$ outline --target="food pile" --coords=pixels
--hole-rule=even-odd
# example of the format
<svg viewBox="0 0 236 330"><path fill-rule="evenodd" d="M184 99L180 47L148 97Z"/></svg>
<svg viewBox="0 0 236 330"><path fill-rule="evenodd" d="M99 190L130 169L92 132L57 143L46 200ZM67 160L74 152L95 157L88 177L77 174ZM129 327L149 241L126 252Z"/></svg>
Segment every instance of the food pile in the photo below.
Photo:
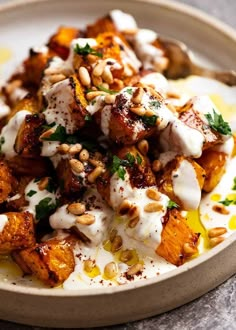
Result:
<svg viewBox="0 0 236 330"><path fill-rule="evenodd" d="M171 89L165 77L165 71L170 63L168 52L154 31L138 28L133 17L118 10L113 10L109 14L83 29L62 26L49 40L45 46L31 49L28 57L2 88L0 108L1 121L0 222L0 254L11 256L25 274L33 274L48 286L56 287L72 279L72 283L79 281L85 285L117 285L157 275L161 272L160 265L165 265L165 269L171 269L198 255L199 233L190 228L186 220L186 211L198 209L203 191L210 192L219 182L232 155L234 144L230 128L208 96L198 96L185 100ZM211 246L218 245L225 233L225 228L215 228L208 233ZM218 212L225 213L225 206L218 203Z"/></svg>

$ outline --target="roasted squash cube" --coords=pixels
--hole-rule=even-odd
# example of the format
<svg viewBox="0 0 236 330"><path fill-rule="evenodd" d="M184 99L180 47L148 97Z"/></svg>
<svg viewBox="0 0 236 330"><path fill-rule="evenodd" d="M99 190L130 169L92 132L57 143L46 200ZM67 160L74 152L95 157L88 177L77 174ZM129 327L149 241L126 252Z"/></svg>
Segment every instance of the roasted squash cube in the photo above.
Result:
<svg viewBox="0 0 236 330"><path fill-rule="evenodd" d="M10 169L4 161L0 161L0 203L2 203L7 200L8 197L12 190L12 187L15 181L15 180L12 175Z"/></svg>
<svg viewBox="0 0 236 330"><path fill-rule="evenodd" d="M74 257L72 247L70 242L66 241L61 241L57 239L54 239L38 244L33 247L18 251L13 252L13 258L25 273L28 274L32 273L39 279L47 285L53 287L61 285L69 276L73 272L75 265Z"/></svg>
<svg viewBox="0 0 236 330"><path fill-rule="evenodd" d="M3 225L3 229L0 233L0 254L10 254L13 250L27 248L33 246L35 242L34 219L32 214L26 211L27 212L10 212L0 215L0 223L4 221Z"/></svg>

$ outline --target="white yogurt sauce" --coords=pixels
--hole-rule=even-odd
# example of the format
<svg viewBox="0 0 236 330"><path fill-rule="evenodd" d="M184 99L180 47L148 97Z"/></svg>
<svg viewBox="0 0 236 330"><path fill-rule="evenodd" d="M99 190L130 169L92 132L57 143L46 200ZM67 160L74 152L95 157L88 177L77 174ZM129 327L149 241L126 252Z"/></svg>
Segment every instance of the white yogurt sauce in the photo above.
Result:
<svg viewBox="0 0 236 330"><path fill-rule="evenodd" d="M10 107L6 104L5 103L0 97L0 119L4 118L6 116L10 113Z"/></svg>
<svg viewBox="0 0 236 330"><path fill-rule="evenodd" d="M2 138L3 137L5 142L2 145L2 152L5 156L6 160L7 159L11 158L17 155L14 149L14 146L18 131L20 127L24 121L26 116L27 115L32 114L28 111L26 110L22 110L18 112L17 112L14 117L11 118L7 124L3 127L0 138Z"/></svg>
<svg viewBox="0 0 236 330"><path fill-rule="evenodd" d="M171 176L173 185L173 191L176 197L182 202L184 210L196 210L198 207L201 200L201 190L196 174L196 172L192 164L188 160L184 159L180 163L178 168L172 172Z"/></svg>
<svg viewBox="0 0 236 330"><path fill-rule="evenodd" d="M64 205L56 210L56 212L49 217L50 224L53 229L68 229L74 226L82 233L91 241L91 246L96 246L101 243L104 236L108 231L108 227L109 227L113 212L102 200L99 194L95 191L91 191L85 195L84 202L89 201L89 198L95 196L96 198L92 205L90 210L86 210L85 214L92 214L95 218L95 222L90 225L82 225L76 221L77 216L72 214L67 210L68 204Z"/></svg>
<svg viewBox="0 0 236 330"><path fill-rule="evenodd" d="M166 212L169 199L166 195L160 193L160 198L159 202L162 206L161 210L157 212L146 212L144 209L146 205L154 201L147 197L146 192L148 188L139 189L137 188L132 188L130 182L128 173L126 172L125 176L125 180L120 179L116 173L111 177L110 184L110 198L111 204L114 210L117 210L123 200L127 199L133 204L137 205L139 209L140 213L140 217L139 221L135 227L131 228L127 227L125 230L128 236L133 238L151 247L155 250L157 248L161 241L162 223L162 219ZM124 217L125 221L126 219L125 215Z"/></svg>
<svg viewBox="0 0 236 330"><path fill-rule="evenodd" d="M110 11L110 13L109 14L117 30L121 32L130 31L136 31L137 29L137 25L135 20L134 17L128 14L123 12L120 10L115 9L115 10Z"/></svg>
<svg viewBox="0 0 236 330"><path fill-rule="evenodd" d="M72 118L70 106L74 101L73 89L68 78L64 80L59 82L53 85L51 89L47 92L45 96L48 103L48 107L44 112L45 118L48 124L56 123L57 125L61 125L65 127L67 134L71 134L75 132L77 128L76 124Z"/></svg>
<svg viewBox="0 0 236 330"><path fill-rule="evenodd" d="M3 214L1 214L0 217L0 233L2 233L2 230L3 232L5 226L8 222L9 221L7 215Z"/></svg>
<svg viewBox="0 0 236 330"><path fill-rule="evenodd" d="M42 143L41 152L41 156L46 157L50 157L54 156L57 152L58 147L60 144L60 142L58 141L43 141Z"/></svg>
<svg viewBox="0 0 236 330"><path fill-rule="evenodd" d="M109 134L109 130L111 114L111 106L107 105L109 106L106 106L102 109L101 114L101 129L105 136L108 136Z"/></svg>
<svg viewBox="0 0 236 330"><path fill-rule="evenodd" d="M26 202L27 200L29 204L24 210L28 211L34 215L35 217L36 213L36 205L38 205L40 201L46 198L51 198L51 202L48 204L55 204L56 202L56 198L55 194L52 193L45 189L44 190L40 190L38 186L38 182L34 182L34 180L33 180L26 186L25 191L25 196ZM32 196L28 196L28 194L31 192L35 192Z"/></svg>

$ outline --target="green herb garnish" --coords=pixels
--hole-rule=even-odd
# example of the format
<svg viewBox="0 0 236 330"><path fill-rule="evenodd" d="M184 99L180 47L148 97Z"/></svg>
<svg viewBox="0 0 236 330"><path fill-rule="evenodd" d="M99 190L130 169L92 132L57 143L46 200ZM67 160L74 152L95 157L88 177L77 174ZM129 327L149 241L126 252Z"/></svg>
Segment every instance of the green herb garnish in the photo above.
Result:
<svg viewBox="0 0 236 330"><path fill-rule="evenodd" d="M87 56L89 54L91 54L97 56L101 58L103 57L103 54L99 52L98 52L92 48L90 46L87 42L86 45L84 47L80 47L79 44L76 44L74 50L74 52L80 55Z"/></svg>
<svg viewBox="0 0 236 330"><path fill-rule="evenodd" d="M101 91L103 91L109 94L116 94L119 92L112 90L110 90L100 85L99 86L95 86Z"/></svg>
<svg viewBox="0 0 236 330"><path fill-rule="evenodd" d="M142 157L138 154L137 153L137 157L136 157L138 165L141 165L142 161Z"/></svg>
<svg viewBox="0 0 236 330"><path fill-rule="evenodd" d="M56 123L54 122L50 124L48 124L42 125L42 128L46 130L44 131L48 130L56 125Z"/></svg>
<svg viewBox="0 0 236 330"><path fill-rule="evenodd" d="M236 176L234 179L234 183L232 189L231 187L232 190L236 190Z"/></svg>
<svg viewBox="0 0 236 330"><path fill-rule="evenodd" d="M167 208L170 209L177 208L180 206L178 204L171 200L169 200L168 203Z"/></svg>
<svg viewBox="0 0 236 330"><path fill-rule="evenodd" d="M27 196L31 197L37 193L38 192L34 190L30 190L27 194Z"/></svg>
<svg viewBox="0 0 236 330"><path fill-rule="evenodd" d="M57 185L55 183L52 179L53 178L49 178L48 183L46 187L46 190L51 193L55 193L57 189Z"/></svg>
<svg viewBox="0 0 236 330"><path fill-rule="evenodd" d="M227 198L224 200L218 202L226 206L232 205L236 205L236 200L231 200Z"/></svg>
<svg viewBox="0 0 236 330"><path fill-rule="evenodd" d="M156 123L158 116L154 115L150 116L147 116L145 115L141 117L142 120L144 124L145 124L149 126L155 126L156 124Z"/></svg>
<svg viewBox="0 0 236 330"><path fill-rule="evenodd" d="M1 135L0 142L0 154L2 151L2 146L5 142L5 138L2 136Z"/></svg>
<svg viewBox="0 0 236 330"><path fill-rule="evenodd" d="M39 220L46 218L50 213L56 209L57 205L57 204L52 202L52 198L48 197L47 197L43 199L39 202L39 204L35 206L36 214L36 219Z"/></svg>
<svg viewBox="0 0 236 330"><path fill-rule="evenodd" d="M92 116L90 115L85 115L85 121L92 121ZM92 102L93 102L93 101L92 100Z"/></svg>
<svg viewBox="0 0 236 330"><path fill-rule="evenodd" d="M131 95L133 94L133 89L131 88L126 88L125 91L126 92Z"/></svg>
<svg viewBox="0 0 236 330"><path fill-rule="evenodd" d="M67 136L65 127L61 125L58 125L55 131L48 137L43 138L43 140L48 141L59 141L63 143L67 140L66 139Z"/></svg>
<svg viewBox="0 0 236 330"><path fill-rule="evenodd" d="M150 107L155 107L153 108L158 109L161 105L160 101L156 100L154 101L150 101L149 104Z"/></svg>
<svg viewBox="0 0 236 330"><path fill-rule="evenodd" d="M232 135L231 129L228 122L225 122L221 114L218 114L213 108L213 118L212 115L210 113L206 114L205 115L205 116L207 119L210 127L221 134L226 135Z"/></svg>

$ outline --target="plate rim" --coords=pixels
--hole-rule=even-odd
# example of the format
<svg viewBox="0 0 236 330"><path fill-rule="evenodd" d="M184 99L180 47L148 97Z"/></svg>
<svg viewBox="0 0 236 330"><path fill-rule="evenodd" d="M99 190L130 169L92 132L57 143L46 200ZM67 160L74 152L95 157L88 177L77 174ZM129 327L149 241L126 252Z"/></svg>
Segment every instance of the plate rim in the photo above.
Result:
<svg viewBox="0 0 236 330"><path fill-rule="evenodd" d="M65 297L74 296L78 297L87 296L97 296L103 294L112 294L136 289L160 283L175 277L189 270L197 267L218 255L224 250L236 241L236 232L235 232L219 245L206 252L194 259L175 269L168 272L149 279L142 280L132 283L128 283L124 285L111 287L94 288L70 290L53 288L29 287L22 285L16 285L0 282L0 291L7 291L13 293L19 293L24 295L42 296ZM137 2L147 4L147 3L162 7L169 10L178 12L193 18L209 26L213 29L218 31L236 44L236 30L227 24L222 22L218 19L200 10L189 5L171 0L129 0L129 2ZM14 0L9 3L0 4L0 15L6 12L38 3L43 3L56 2L56 0Z"/></svg>

